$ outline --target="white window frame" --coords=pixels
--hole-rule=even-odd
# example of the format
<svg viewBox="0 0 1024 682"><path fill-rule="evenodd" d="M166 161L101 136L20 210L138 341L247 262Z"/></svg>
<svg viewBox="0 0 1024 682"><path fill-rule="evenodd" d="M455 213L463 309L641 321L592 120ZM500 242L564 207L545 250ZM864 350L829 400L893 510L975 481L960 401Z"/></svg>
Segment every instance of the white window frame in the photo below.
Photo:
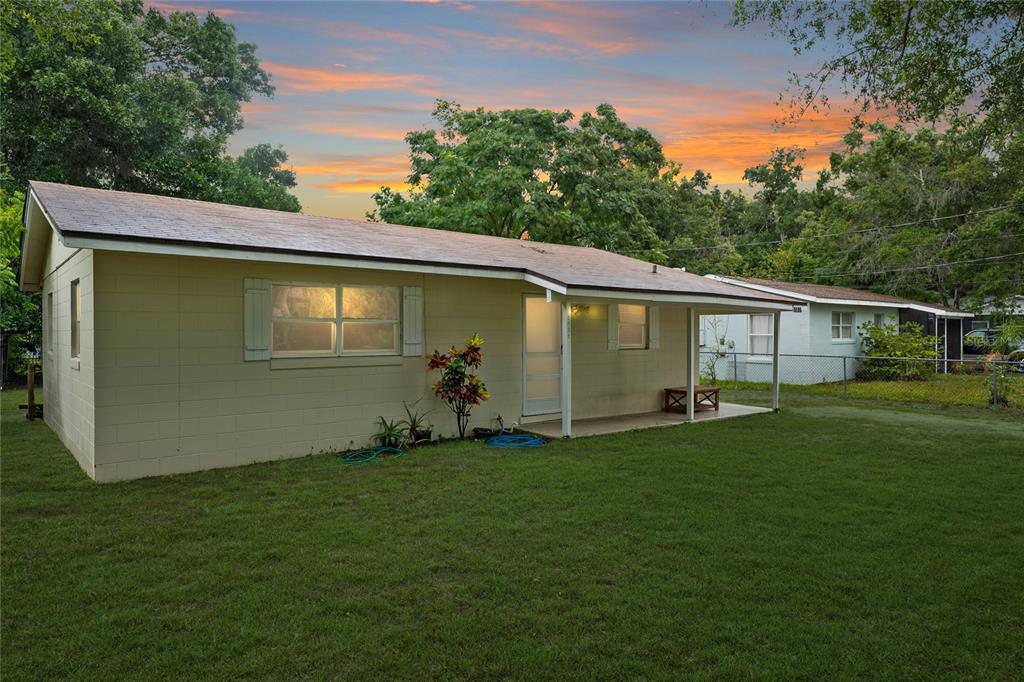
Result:
<svg viewBox="0 0 1024 682"><path fill-rule="evenodd" d="M873 323L876 327L883 328L887 325L887 320L888 316L884 313L875 313L873 316Z"/></svg>
<svg viewBox="0 0 1024 682"><path fill-rule="evenodd" d="M975 331L979 330L986 331L989 329L989 322L986 320L971 320L971 329L968 331Z"/></svg>
<svg viewBox="0 0 1024 682"><path fill-rule="evenodd" d="M838 344L845 343L855 343L854 334L855 316L853 312L849 311L831 311L830 327L831 331L831 341ZM843 328L849 328L849 336L845 337L841 336ZM843 321L847 315L849 319L849 324ZM840 321L836 322L837 314Z"/></svg>
<svg viewBox="0 0 1024 682"><path fill-rule="evenodd" d="M751 356L758 357L768 357L773 356L774 350L774 315L769 313L748 314L748 346ZM755 333L752 331L754 327L752 319L756 317L765 317L769 319L768 333ZM753 341L755 337L768 337L768 348L767 353L755 353Z"/></svg>
<svg viewBox="0 0 1024 682"><path fill-rule="evenodd" d="M74 279L70 285L70 340L69 344L70 356L73 359L79 359L81 354L81 284L79 279Z"/></svg>
<svg viewBox="0 0 1024 682"><path fill-rule="evenodd" d="M402 304L402 291L400 286L362 284L358 285L348 285L332 283L292 282L275 281L271 283L270 308L271 330L276 320L303 323L322 323L333 322L332 350L328 352L320 351L277 351L273 346L273 331L270 338L271 358L313 358L399 356L402 351L402 330L401 326ZM273 316L273 292L275 287L318 288L332 288L335 293L335 318L309 318ZM396 291L396 319L375 318L347 318L342 316L344 289L390 289ZM371 350L344 351L343 336L346 323L391 323L395 325L394 346L392 351Z"/></svg>
<svg viewBox="0 0 1024 682"><path fill-rule="evenodd" d="M650 315L648 306L642 306L644 310L644 321L640 324L622 322L621 309L622 305L640 305L638 304L618 304L618 350L644 350L648 348L649 342L649 325ZM639 326L642 330L642 340L641 344L627 344L622 341L623 337L622 332L623 328L634 328Z"/></svg>

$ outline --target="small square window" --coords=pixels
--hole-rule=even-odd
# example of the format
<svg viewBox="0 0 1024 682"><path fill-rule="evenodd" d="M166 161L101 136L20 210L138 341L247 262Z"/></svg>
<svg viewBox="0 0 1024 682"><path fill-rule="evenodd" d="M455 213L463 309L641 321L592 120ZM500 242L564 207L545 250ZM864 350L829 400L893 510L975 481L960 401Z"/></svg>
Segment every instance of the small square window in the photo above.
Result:
<svg viewBox="0 0 1024 682"><path fill-rule="evenodd" d="M853 339L853 320L854 316L852 312L832 312L831 337L833 341L845 341Z"/></svg>
<svg viewBox="0 0 1024 682"><path fill-rule="evenodd" d="M647 307L642 305L618 304L618 348L623 349L643 349L647 347Z"/></svg>

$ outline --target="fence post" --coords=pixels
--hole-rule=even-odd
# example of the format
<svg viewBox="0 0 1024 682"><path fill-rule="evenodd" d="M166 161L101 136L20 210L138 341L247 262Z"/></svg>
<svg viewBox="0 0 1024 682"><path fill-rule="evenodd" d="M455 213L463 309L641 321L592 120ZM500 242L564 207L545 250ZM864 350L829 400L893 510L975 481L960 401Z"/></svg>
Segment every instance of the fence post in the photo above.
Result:
<svg viewBox="0 0 1024 682"><path fill-rule="evenodd" d="M994 360L990 365L991 369L991 394L992 408L994 409L998 407L998 391L997 368Z"/></svg>
<svg viewBox="0 0 1024 682"><path fill-rule="evenodd" d="M733 365L734 385L735 389L738 385L738 375L737 352L733 351Z"/></svg>
<svg viewBox="0 0 1024 682"><path fill-rule="evenodd" d="M847 365L847 356L842 356L843 364L843 381L844 397L848 395L847 380L848 382Z"/></svg>

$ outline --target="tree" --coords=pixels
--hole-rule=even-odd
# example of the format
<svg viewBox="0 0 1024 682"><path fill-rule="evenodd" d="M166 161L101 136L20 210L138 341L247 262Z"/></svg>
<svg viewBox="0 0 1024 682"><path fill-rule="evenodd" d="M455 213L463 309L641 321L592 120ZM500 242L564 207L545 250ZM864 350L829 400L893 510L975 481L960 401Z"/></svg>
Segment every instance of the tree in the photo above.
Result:
<svg viewBox="0 0 1024 682"><path fill-rule="evenodd" d="M30 179L194 198L215 196L224 201L298 210L298 201L283 198L295 178L277 168L288 158L280 149L269 155L263 147L245 151L242 161L225 155L228 138L242 127L241 104L256 95L273 95L270 77L260 66L253 44L237 42L233 28L211 12L201 21L193 12L144 11L142 0L37 0L31 3L8 2L3 13L0 61L0 126L3 130L0 153L10 172L9 189L22 189ZM259 165L271 159L277 162L271 173Z"/></svg>
<svg viewBox="0 0 1024 682"><path fill-rule="evenodd" d="M789 0L736 0L733 23L743 26L767 21L774 33L783 35L797 54L823 50L824 56L820 67L806 74L791 74L790 100L792 116L798 117L807 111L829 106L829 87L836 86L843 95L853 97L861 112L893 109L905 121L934 122L959 115L983 119L987 131L1000 135L1017 127L1024 104L1024 3L1002 0L969 3L958 0L854 0L841 2Z"/></svg>
<svg viewBox="0 0 1024 682"><path fill-rule="evenodd" d="M1024 276L1023 258L1012 255L1024 252L1024 164L1019 163L1023 141L1019 135L1009 140L1006 154L993 154L985 149L984 136L977 126L957 125L943 132L927 127L911 132L901 127L876 123L868 127L856 126L845 138L846 150L833 154L829 170L815 190L807 193L799 238L781 245L770 257L777 277L813 278L824 283L869 286L883 292L971 308L990 298L1001 298L1019 292Z"/></svg>
<svg viewBox="0 0 1024 682"><path fill-rule="evenodd" d="M21 373L27 355L37 347L41 339L41 319L39 313L39 294L25 294L18 289L16 275L20 257L20 240L23 229L21 214L25 196L20 192L10 193L0 183L0 345L5 359L1 364L5 375L9 367ZM0 385L6 381L6 376L0 376Z"/></svg>
<svg viewBox="0 0 1024 682"><path fill-rule="evenodd" d="M367 215L372 220L597 247L674 265L736 255L716 247L724 245L709 196L705 192L709 178L698 171L691 180L682 176L679 168L666 160L660 144L647 129L629 127L607 103L580 117L578 125L572 127L573 113L528 109L498 111L464 110L457 104L439 100L434 113L440 130L415 131L405 136L410 148L412 190L407 195L383 188L374 195L376 209Z"/></svg>

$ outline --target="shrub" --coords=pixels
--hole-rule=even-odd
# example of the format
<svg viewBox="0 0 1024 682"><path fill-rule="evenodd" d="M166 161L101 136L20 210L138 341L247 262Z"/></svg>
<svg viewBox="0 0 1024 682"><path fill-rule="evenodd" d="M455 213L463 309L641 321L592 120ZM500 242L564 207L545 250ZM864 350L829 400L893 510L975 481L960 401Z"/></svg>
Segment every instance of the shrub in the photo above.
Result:
<svg viewBox="0 0 1024 682"><path fill-rule="evenodd" d="M489 395L484 385L475 374L469 372L481 365L483 357L481 347L484 341L477 333L466 341L466 345L462 350L451 347L447 353L441 354L436 351L428 358L428 368L440 370L440 379L431 387L435 395L443 400L456 416L459 436L464 439L472 407L488 399Z"/></svg>
<svg viewBox="0 0 1024 682"><path fill-rule="evenodd" d="M935 337L924 335L922 325L915 323L906 323L902 330L893 325L876 326L872 323L866 323L860 326L863 339L862 344L865 357L860 378L872 380L922 380L935 371L934 361L938 356Z"/></svg>

